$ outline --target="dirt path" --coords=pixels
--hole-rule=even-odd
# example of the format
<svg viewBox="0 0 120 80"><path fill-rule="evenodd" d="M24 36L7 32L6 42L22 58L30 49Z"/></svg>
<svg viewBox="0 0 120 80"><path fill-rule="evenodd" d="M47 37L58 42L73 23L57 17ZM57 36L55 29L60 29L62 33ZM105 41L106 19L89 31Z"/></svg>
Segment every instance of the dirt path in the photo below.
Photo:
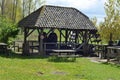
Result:
<svg viewBox="0 0 120 80"><path fill-rule="evenodd" d="M92 62L98 63L107 62L107 59L101 59L98 57L88 57L86 58L90 59L91 63Z"/></svg>

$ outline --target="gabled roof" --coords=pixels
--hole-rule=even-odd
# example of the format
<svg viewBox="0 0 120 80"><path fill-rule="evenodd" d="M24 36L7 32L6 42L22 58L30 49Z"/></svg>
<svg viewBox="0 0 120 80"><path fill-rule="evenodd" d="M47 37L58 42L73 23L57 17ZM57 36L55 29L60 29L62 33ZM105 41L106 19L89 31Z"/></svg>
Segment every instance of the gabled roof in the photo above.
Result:
<svg viewBox="0 0 120 80"><path fill-rule="evenodd" d="M96 30L96 28L86 15L81 12L78 10L74 8L68 7L53 6L49 5L45 5L43 6L37 10L21 20L18 24L18 26L23 27L35 27L42 28L40 27L47 28L59 28L74 29L80 29L85 30L83 29L87 30L85 29L90 30Z"/></svg>

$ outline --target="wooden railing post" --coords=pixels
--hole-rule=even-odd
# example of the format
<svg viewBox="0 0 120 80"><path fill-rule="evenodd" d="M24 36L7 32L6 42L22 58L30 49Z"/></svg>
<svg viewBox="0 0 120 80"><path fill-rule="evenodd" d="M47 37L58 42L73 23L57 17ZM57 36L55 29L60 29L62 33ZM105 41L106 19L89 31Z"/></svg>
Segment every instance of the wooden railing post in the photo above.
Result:
<svg viewBox="0 0 120 80"><path fill-rule="evenodd" d="M108 48L107 55L107 62L111 61L110 60L110 57L111 49Z"/></svg>

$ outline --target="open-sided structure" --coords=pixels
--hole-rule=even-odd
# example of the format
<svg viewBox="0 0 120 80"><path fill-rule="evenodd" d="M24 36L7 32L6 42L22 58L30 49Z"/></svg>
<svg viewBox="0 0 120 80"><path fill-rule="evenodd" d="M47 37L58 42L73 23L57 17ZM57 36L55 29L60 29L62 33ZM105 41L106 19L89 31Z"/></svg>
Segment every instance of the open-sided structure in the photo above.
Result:
<svg viewBox="0 0 120 80"><path fill-rule="evenodd" d="M55 30L59 30L57 31L61 34L59 34L59 40L57 40L57 44L61 45L63 40L64 40L65 45L66 44L70 42L74 43L75 44L85 43L85 44L82 49L83 49L83 52L86 53L88 52L87 48L88 44L94 36L96 34L97 30L96 28L86 15L81 12L78 10L74 8L68 7L53 6L49 5L45 5L43 6L37 10L21 20L18 24L18 26L22 27L24 30L24 41L23 50L23 54L27 54L31 53L29 51L30 48L28 43L26 42L30 41L27 39L30 34L37 29L39 36L43 34L43 33L46 29L50 29L49 30L47 34L48 35ZM38 53L40 54L44 53L43 44L43 39L41 36L39 40L38 38ZM64 37L64 38L62 41L62 37Z"/></svg>

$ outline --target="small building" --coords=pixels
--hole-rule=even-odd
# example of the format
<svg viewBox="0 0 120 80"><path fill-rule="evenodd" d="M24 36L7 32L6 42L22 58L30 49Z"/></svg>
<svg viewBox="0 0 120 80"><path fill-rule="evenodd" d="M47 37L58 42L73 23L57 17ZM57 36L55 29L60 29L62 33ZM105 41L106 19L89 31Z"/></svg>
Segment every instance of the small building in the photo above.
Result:
<svg viewBox="0 0 120 80"><path fill-rule="evenodd" d="M92 38L93 38L97 31L97 29L90 20L87 16L78 10L74 8L70 7L63 7L57 6L45 5L43 6L26 17L21 20L18 24L18 26L23 28L24 32L24 39L23 50L23 54L28 55L30 54L29 49L30 51L30 47L28 43L29 40L27 39L29 35L36 30L38 31L39 36L41 36L47 28L48 29L50 30L47 32L47 36L55 30L57 29L60 34L59 33L57 44L60 45L63 43L63 40L64 40L65 45L66 44L70 42L77 44L80 44L85 43L85 44L82 49L85 54L89 52L87 49L88 43L90 43ZM43 41L42 37L39 38L37 42L38 42L38 53L41 55L43 55L45 51L44 52L43 45ZM62 37L65 38L62 40Z"/></svg>

